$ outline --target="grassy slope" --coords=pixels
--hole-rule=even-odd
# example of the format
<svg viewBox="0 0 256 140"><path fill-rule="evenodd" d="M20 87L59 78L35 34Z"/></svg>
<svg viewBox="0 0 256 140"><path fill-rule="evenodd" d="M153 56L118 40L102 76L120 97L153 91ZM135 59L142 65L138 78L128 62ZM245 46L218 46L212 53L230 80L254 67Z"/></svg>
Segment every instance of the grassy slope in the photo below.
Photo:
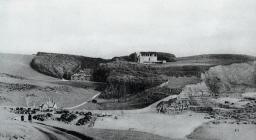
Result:
<svg viewBox="0 0 256 140"><path fill-rule="evenodd" d="M0 65L1 65L0 69L0 73L5 73L9 74L23 77L31 79L42 80L53 80L56 79L37 72L30 67L30 63L34 56L33 55L29 55L11 54L1 54L0 52Z"/></svg>
<svg viewBox="0 0 256 140"><path fill-rule="evenodd" d="M198 55L194 56L184 57L177 58L177 62L180 63L195 63L213 65L225 65L234 63L238 63L251 61L255 60L255 57L246 55L236 54L205 54L203 55Z"/></svg>

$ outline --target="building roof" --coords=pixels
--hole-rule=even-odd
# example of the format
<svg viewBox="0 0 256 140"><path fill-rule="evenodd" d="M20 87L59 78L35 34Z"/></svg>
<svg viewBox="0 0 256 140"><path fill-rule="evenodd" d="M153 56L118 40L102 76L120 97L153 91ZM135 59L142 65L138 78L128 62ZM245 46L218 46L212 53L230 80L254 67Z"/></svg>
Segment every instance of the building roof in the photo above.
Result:
<svg viewBox="0 0 256 140"><path fill-rule="evenodd" d="M140 52L141 55L157 55L157 52Z"/></svg>

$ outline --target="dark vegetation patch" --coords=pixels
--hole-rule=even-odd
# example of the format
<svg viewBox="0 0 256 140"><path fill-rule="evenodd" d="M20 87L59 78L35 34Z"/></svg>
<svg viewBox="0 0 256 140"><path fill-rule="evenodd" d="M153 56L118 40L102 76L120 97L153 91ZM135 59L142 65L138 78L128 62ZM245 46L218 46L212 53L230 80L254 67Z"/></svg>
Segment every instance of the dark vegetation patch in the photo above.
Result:
<svg viewBox="0 0 256 140"><path fill-rule="evenodd" d="M49 87L51 86L47 86L45 87L39 87L38 90L45 92L54 92L58 91L63 92L71 92L72 90L73 89L67 86L57 86Z"/></svg>
<svg viewBox="0 0 256 140"><path fill-rule="evenodd" d="M62 78L66 79L70 79L72 74L76 73L77 72L82 69L89 68L95 69L100 63L104 63L109 61L99 58L93 58L81 56L64 54L49 53L39 52L34 58L31 63L31 67L36 70L47 75L62 79Z"/></svg>
<svg viewBox="0 0 256 140"><path fill-rule="evenodd" d="M110 100L102 102L98 102L98 104L100 104L102 108L100 109L111 109L115 110L124 109L140 109L148 106L162 99L171 95L178 95L183 90L180 88L175 88L171 89L167 87L154 87L141 92L134 95L127 96L114 100Z"/></svg>
<svg viewBox="0 0 256 140"><path fill-rule="evenodd" d="M131 98L129 98L129 101L135 105L136 105L136 108L143 108L156 102L171 95L178 95L183 90L179 88L177 89L171 89L167 87L154 87L149 89L148 89L136 95Z"/></svg>
<svg viewBox="0 0 256 140"><path fill-rule="evenodd" d="M80 88L88 89L92 89L100 91L104 90L106 86L106 83L99 82L83 81L53 81L55 82L50 82L52 83L62 85L70 86Z"/></svg>
<svg viewBox="0 0 256 140"><path fill-rule="evenodd" d="M25 84L19 83L8 83L0 82L0 89L1 89L8 92L17 91L25 92L26 91L33 90L37 90L45 92L54 92L58 91L63 92L71 92L72 90L73 89L68 86L49 86L43 87L35 85L24 83ZM34 94L28 94L27 97L32 96L37 96Z"/></svg>
<svg viewBox="0 0 256 140"><path fill-rule="evenodd" d="M90 115L85 115L85 116L78 120L76 124L76 125L80 126L81 125L85 125L89 123L92 118L92 116Z"/></svg>
<svg viewBox="0 0 256 140"><path fill-rule="evenodd" d="M24 91L31 90L39 87L37 87L37 86L29 84L22 84L14 83L16 84L12 83L6 83L0 82L0 87L4 89L7 89L8 92L13 91Z"/></svg>
<svg viewBox="0 0 256 140"><path fill-rule="evenodd" d="M167 79L163 77L131 77L126 79L126 76L122 77L118 77L112 76L113 77L109 77L108 82L107 80L108 85L107 87L99 97L107 99L114 98L118 99L128 95L133 95L155 86L159 85L164 82L168 80Z"/></svg>
<svg viewBox="0 0 256 140"><path fill-rule="evenodd" d="M201 73L207 71L209 68L209 66L197 66L193 65L177 66L163 66L163 67L152 65L147 65L122 61L117 61L115 62L107 63L99 65L95 70L93 74L93 79L94 81L103 82L107 82L111 76L116 76L116 78L122 77L122 76L127 79L136 77L140 78L141 77L157 77L165 76L186 77L193 77L191 76L200 77Z"/></svg>
<svg viewBox="0 0 256 140"><path fill-rule="evenodd" d="M65 113L63 114L58 118L55 120L61 121L66 123L70 123L72 121L77 118L77 115L72 113Z"/></svg>
<svg viewBox="0 0 256 140"><path fill-rule="evenodd" d="M33 119L36 120L40 121L44 121L53 116L52 115L51 113L46 113L48 114L38 114L33 116Z"/></svg>

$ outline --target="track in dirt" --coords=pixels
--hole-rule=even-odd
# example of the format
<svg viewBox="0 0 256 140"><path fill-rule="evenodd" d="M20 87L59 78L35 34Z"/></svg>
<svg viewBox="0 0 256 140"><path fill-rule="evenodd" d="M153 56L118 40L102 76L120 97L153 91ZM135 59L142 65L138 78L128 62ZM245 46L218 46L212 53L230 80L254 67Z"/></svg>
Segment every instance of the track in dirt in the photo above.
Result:
<svg viewBox="0 0 256 140"><path fill-rule="evenodd" d="M50 126L40 123L36 123L33 127L43 134L46 138L46 140L93 140L93 138L89 137L77 132L61 128L57 127Z"/></svg>

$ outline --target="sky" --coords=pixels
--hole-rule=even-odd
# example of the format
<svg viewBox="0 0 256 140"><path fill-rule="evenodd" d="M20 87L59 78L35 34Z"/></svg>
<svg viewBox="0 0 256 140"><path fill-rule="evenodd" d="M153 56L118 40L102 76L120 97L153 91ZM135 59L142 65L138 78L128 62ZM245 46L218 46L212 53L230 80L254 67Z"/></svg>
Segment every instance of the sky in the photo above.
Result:
<svg viewBox="0 0 256 140"><path fill-rule="evenodd" d="M97 57L110 58L114 56L120 56L139 51L156 51L172 53L178 56L185 56L201 54L226 53L245 54L256 56L256 50L255 46L256 42L256 0L0 0L0 52L9 53L33 54L39 51L50 52L75 54L93 57Z"/></svg>

